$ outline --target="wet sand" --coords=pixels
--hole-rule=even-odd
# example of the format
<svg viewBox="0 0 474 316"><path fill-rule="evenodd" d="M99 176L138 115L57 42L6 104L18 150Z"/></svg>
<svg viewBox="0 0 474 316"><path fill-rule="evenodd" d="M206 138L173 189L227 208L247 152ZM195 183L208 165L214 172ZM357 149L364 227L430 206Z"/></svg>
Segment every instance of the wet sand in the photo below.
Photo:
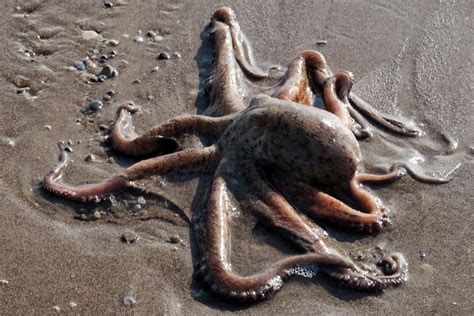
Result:
<svg viewBox="0 0 474 316"><path fill-rule="evenodd" d="M0 22L0 157L2 164L0 179L0 314L51 314L55 312L90 314L217 314L222 312L252 314L472 314L473 227L473 103L473 2L431 1L297 1L192 1L152 2L112 0L113 8L106 8L102 2L24 1L3 5ZM409 263L409 280L405 285L377 295L344 290L322 276L310 280L292 279L273 299L252 305L226 304L208 295L193 279L193 239L188 223L175 212L178 207L191 216L190 209L199 207L200 195L207 178L177 179L160 183L156 190L166 199L146 197L147 203L136 217L124 211L89 221L80 219L80 214L103 209L68 202L45 193L40 188L41 179L57 161L59 140L70 141L75 163L68 169L67 180L78 183L104 178L132 161L116 155L102 144L106 133L100 125L110 125L120 102L133 100L144 108L134 118L139 130L144 131L159 122L176 115L200 111L203 76L208 70L211 54L205 28L213 11L224 4L235 10L243 30L253 44L257 60L265 67L273 64L286 65L298 51L317 48L324 54L333 70L351 70L356 76L355 90L378 108L393 115L402 115L418 123L425 132L422 138L404 139L380 131L372 141L361 143L366 167L374 171L386 170L393 161L412 161L423 171L443 175L459 165L454 182L439 186L421 184L407 178L374 190L393 212L393 226L376 236L342 232L323 226L361 261L378 251L398 251L405 255ZM253 272L290 252L289 248L249 221L241 223L236 232L233 261L238 271ZM95 84L74 68L74 62L93 56L108 55L115 50L115 57L108 62L118 70L118 76ZM116 93L97 112L83 113L93 99L101 99L111 88ZM128 244L120 240L124 232L141 237L138 241ZM129 295L137 302L131 308L122 301ZM157 56L164 51L170 54L170 60L158 60ZM125 196L133 206L140 194ZM98 161L86 162L85 156L94 154ZM110 46L109 39L118 39L118 46ZM327 40L327 45L317 45L318 40Z"/></svg>

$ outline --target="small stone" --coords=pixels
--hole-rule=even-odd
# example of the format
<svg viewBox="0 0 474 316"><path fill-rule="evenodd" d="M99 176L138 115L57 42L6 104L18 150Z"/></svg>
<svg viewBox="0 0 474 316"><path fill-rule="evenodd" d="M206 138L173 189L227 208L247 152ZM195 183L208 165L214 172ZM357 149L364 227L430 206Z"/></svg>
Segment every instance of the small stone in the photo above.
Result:
<svg viewBox="0 0 474 316"><path fill-rule="evenodd" d="M0 285L8 285L9 283L9 281L5 279L0 279Z"/></svg>
<svg viewBox="0 0 474 316"><path fill-rule="evenodd" d="M139 196L137 199L137 203L141 205L146 205L146 201L144 197L143 196Z"/></svg>
<svg viewBox="0 0 474 316"><path fill-rule="evenodd" d="M52 307L52 308L54 312L59 313L61 310L59 306L55 305Z"/></svg>
<svg viewBox="0 0 474 316"><path fill-rule="evenodd" d="M122 59L119 65L119 67L124 68L128 67L129 66L129 62L128 61L124 59L123 61Z"/></svg>
<svg viewBox="0 0 474 316"><path fill-rule="evenodd" d="M123 302L126 306L131 307L133 307L136 303L136 299L134 297L130 296L126 296L125 298L124 296Z"/></svg>
<svg viewBox="0 0 474 316"><path fill-rule="evenodd" d="M163 38L165 37L158 35L154 37L153 36L153 41L158 42L159 42L165 39Z"/></svg>
<svg viewBox="0 0 474 316"><path fill-rule="evenodd" d="M173 57L177 59L180 59L181 58L181 54L179 52L175 52L174 54L173 52Z"/></svg>
<svg viewBox="0 0 474 316"><path fill-rule="evenodd" d="M112 50L110 53L110 58L114 58L115 56L115 54L116 56L118 52L116 50Z"/></svg>
<svg viewBox="0 0 474 316"><path fill-rule="evenodd" d="M139 240L139 236L135 233L130 231L127 231L123 233L120 238L121 241L128 244L132 244Z"/></svg>
<svg viewBox="0 0 474 316"><path fill-rule="evenodd" d="M98 59L99 63L106 63L108 61L109 57L105 55L101 55Z"/></svg>
<svg viewBox="0 0 474 316"><path fill-rule="evenodd" d="M89 40L97 39L99 36L99 34L97 32L89 30L90 31L83 31L82 33L82 37L83 39L88 41Z"/></svg>
<svg viewBox="0 0 474 316"><path fill-rule="evenodd" d="M119 41L115 39L111 39L107 41L107 44L110 46L115 47L119 45Z"/></svg>
<svg viewBox="0 0 474 316"><path fill-rule="evenodd" d="M109 95L107 94L103 96L103 101L106 101L107 102L111 100L113 98Z"/></svg>
<svg viewBox="0 0 474 316"><path fill-rule="evenodd" d="M112 96L115 94L115 91L111 89L112 90L108 90L106 93L107 95Z"/></svg>
<svg viewBox="0 0 474 316"><path fill-rule="evenodd" d="M51 128L51 125L46 125L44 126L46 130L51 130L52 126Z"/></svg>
<svg viewBox="0 0 474 316"><path fill-rule="evenodd" d="M101 76L98 76L98 80L96 81L100 82L104 82L107 78L107 77L103 75L99 75Z"/></svg>
<svg viewBox="0 0 474 316"><path fill-rule="evenodd" d="M173 244L175 244L182 243L182 239L177 235L173 235L169 237L169 242Z"/></svg>
<svg viewBox="0 0 474 316"><path fill-rule="evenodd" d="M94 82L98 82L98 77L94 75L90 75L92 76L89 78L90 81L96 83Z"/></svg>
<svg viewBox="0 0 474 316"><path fill-rule="evenodd" d="M85 158L84 160L87 162L92 162L97 160L97 157L93 154L88 154Z"/></svg>
<svg viewBox="0 0 474 316"><path fill-rule="evenodd" d="M69 304L70 307L72 308L76 308L77 307L77 303L73 301L72 300Z"/></svg>
<svg viewBox="0 0 474 316"><path fill-rule="evenodd" d="M15 142L13 140L9 140L8 139L7 144L9 147L14 147L15 146Z"/></svg>
<svg viewBox="0 0 474 316"><path fill-rule="evenodd" d="M107 8L112 8L114 6L112 2L108 1L106 1L105 3L104 1L104 6Z"/></svg>
<svg viewBox="0 0 474 316"><path fill-rule="evenodd" d="M89 104L89 108L94 111L100 110L103 106L103 102L99 100L95 100L93 101Z"/></svg>
<svg viewBox="0 0 474 316"><path fill-rule="evenodd" d="M95 219L99 219L103 216L102 215L100 211L95 211L94 214L93 213Z"/></svg>
<svg viewBox="0 0 474 316"><path fill-rule="evenodd" d="M142 43L144 40L145 39L141 36L135 36L134 38L134 42L137 43Z"/></svg>
<svg viewBox="0 0 474 316"><path fill-rule="evenodd" d="M105 65L107 66L104 66L99 74L99 76L103 75L104 76L107 78L116 77L118 74L117 70L113 67L109 65Z"/></svg>
<svg viewBox="0 0 474 316"><path fill-rule="evenodd" d="M136 79L131 82L134 84L141 84L141 80L140 79Z"/></svg>
<svg viewBox="0 0 474 316"><path fill-rule="evenodd" d="M132 211L132 212L136 214L137 213L141 211L142 207L140 204L137 204L133 206Z"/></svg>
<svg viewBox="0 0 474 316"><path fill-rule="evenodd" d="M30 83L30 79L26 77L21 75L17 75L14 79L13 82L17 87L21 88L25 88L29 87Z"/></svg>
<svg viewBox="0 0 474 316"><path fill-rule="evenodd" d="M152 95L148 95L147 98L147 100L154 100L154 97Z"/></svg>
<svg viewBox="0 0 474 316"><path fill-rule="evenodd" d="M316 45L325 45L329 42L326 40L318 40L317 42L316 40Z"/></svg>
<svg viewBox="0 0 474 316"><path fill-rule="evenodd" d="M151 37L153 38L157 36L157 33L155 31L151 30L150 30L148 32L147 30L146 36Z"/></svg>
<svg viewBox="0 0 474 316"><path fill-rule="evenodd" d="M159 68L159 66L156 66L152 68L151 72L154 72L152 73L157 72L158 72Z"/></svg>
<svg viewBox="0 0 474 316"><path fill-rule="evenodd" d="M428 253L423 251L420 251L419 256L420 254L420 259L425 259L428 255Z"/></svg>
<svg viewBox="0 0 474 316"><path fill-rule="evenodd" d="M85 71L86 67L84 62L82 61L78 61L74 62L74 67L79 71Z"/></svg>
<svg viewBox="0 0 474 316"><path fill-rule="evenodd" d="M170 54L166 52L162 52L158 55L158 59L161 60L166 60L170 59Z"/></svg>
<svg viewBox="0 0 474 316"><path fill-rule="evenodd" d="M84 214L80 214L80 219L84 221L86 221L88 219L86 215L87 214L82 213Z"/></svg>

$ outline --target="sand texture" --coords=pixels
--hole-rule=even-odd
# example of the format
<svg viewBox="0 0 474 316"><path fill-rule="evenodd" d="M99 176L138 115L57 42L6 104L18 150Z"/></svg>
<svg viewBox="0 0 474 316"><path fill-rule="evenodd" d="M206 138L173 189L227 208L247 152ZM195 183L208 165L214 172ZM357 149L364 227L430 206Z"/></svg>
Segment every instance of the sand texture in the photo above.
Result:
<svg viewBox="0 0 474 316"><path fill-rule="evenodd" d="M338 1L211 1L134 1L110 0L114 7L107 8L102 1L37 0L33 1L3 1L0 17L0 201L0 315L42 315L55 313L164 315L237 313L244 314L316 314L332 315L367 314L468 315L474 312L473 244L474 64L474 1ZM134 216L131 210L141 193L119 196L115 213L103 216L111 205L80 205L53 196L41 190L41 180L58 160L58 140L69 141L74 159L65 176L71 183L80 183L103 179L135 161L115 154L104 141L120 102L132 100L143 107L134 117L139 133L175 115L200 112L205 104L202 92L212 56L206 27L214 10L223 5L231 6L237 14L241 27L253 45L257 61L265 68L275 65L286 66L293 56L305 49L321 50L333 70L350 70L355 76L354 90L384 112L408 118L424 130L423 137L408 139L377 131L373 140L361 144L366 169L376 172L387 170L394 161L410 162L422 172L443 176L455 169L456 179L447 185L420 184L407 177L387 186L372 187L392 212L392 227L374 236L345 232L323 225L361 264L381 252L399 251L405 255L409 264L409 279L405 285L379 294L361 293L342 288L327 278L291 279L273 299L252 305L229 304L216 299L192 279L195 241L180 209L188 216L202 205L202 193L209 177L156 179L156 190L162 197L145 196L147 204ZM251 221L244 219L233 233L233 262L238 272L254 272L294 250ZM113 50L116 55L108 62L119 74L100 83L90 83L88 75L95 70L91 63L83 73L75 69L74 62L90 59L101 68L96 56L110 55ZM87 112L92 100L101 99L111 90L115 93L97 111ZM139 241L127 244L120 239L124 232L130 239L137 234ZM131 307L123 302L128 295L136 301ZM159 53L169 53L169 59L158 60ZM89 219L101 215L97 220L81 220L82 212Z"/></svg>

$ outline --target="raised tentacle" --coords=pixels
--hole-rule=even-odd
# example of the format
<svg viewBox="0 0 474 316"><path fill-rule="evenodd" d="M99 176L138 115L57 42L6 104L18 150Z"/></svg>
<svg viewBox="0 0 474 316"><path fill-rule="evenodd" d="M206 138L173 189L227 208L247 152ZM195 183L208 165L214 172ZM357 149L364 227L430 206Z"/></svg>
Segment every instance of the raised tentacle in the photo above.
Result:
<svg viewBox="0 0 474 316"><path fill-rule="evenodd" d="M223 7L215 11L211 19L211 23L215 24L216 20L229 26L232 38L232 41L235 53L235 58L244 72L249 76L255 79L264 79L269 75L257 67L255 63L251 46L245 35L242 33L234 12L231 8Z"/></svg>
<svg viewBox="0 0 474 316"><path fill-rule="evenodd" d="M314 253L289 257L278 261L263 271L250 276L239 276L232 271L230 260L230 228L231 217L226 192L228 188L225 179L218 168L211 188L207 203L206 244L204 264L200 272L203 276L206 283L208 283L213 292L228 298L244 301L253 301L270 297L281 289L284 279L291 275L291 269L301 265L309 265L313 264L343 267L350 269L352 265L339 257L322 253Z"/></svg>
<svg viewBox="0 0 474 316"><path fill-rule="evenodd" d="M129 103L125 103L119 107L118 114L111 133L111 139L114 149L123 154L130 156L145 156L160 150L168 152L174 152L178 147L176 141L172 138L181 136L184 134L195 134L199 136L210 136L215 137L220 136L235 118L234 114L223 117L217 118L199 115L184 115L172 118L154 127L141 136L135 133L131 114L136 112L139 108Z"/></svg>
<svg viewBox="0 0 474 316"><path fill-rule="evenodd" d="M312 99L317 90L320 90L329 76L329 70L324 56L318 51L307 50L300 53L292 60L285 75L284 83L273 95L273 97L291 101L306 105L311 105ZM310 83L311 80L313 84Z"/></svg>
<svg viewBox="0 0 474 316"><path fill-rule="evenodd" d="M332 76L327 79L324 85L323 92L323 96L326 110L334 114L339 117L342 121L348 128L352 129L352 122L348 110L348 96L351 90L353 83L353 75L349 72L341 72Z"/></svg>
<svg viewBox="0 0 474 316"><path fill-rule="evenodd" d="M244 87L243 76L240 68L237 64L234 54L235 54L232 44L232 38L229 26L219 21L215 21L210 32L211 39L214 45L214 53L213 68L211 76L207 85L211 103L210 107L206 112L212 116L222 116L237 112L247 108L243 102L244 92Z"/></svg>
<svg viewBox="0 0 474 316"><path fill-rule="evenodd" d="M164 175L178 171L198 171L211 169L216 165L219 158L218 150L213 146L204 148L190 149L142 161L131 166L114 175L108 179L98 183L77 185L70 185L62 182L63 172L70 160L67 150L63 143L60 143L61 156L60 161L43 180L43 186L46 190L62 197L80 202L99 202L107 198L112 194L127 188L147 189L139 183L139 179L155 174Z"/></svg>
<svg viewBox="0 0 474 316"><path fill-rule="evenodd" d="M354 107L376 123L384 128L397 134L411 137L418 136L420 132L407 126L403 123L397 120L390 118L386 117L381 114L374 108L368 103L352 92L349 96L349 100Z"/></svg>

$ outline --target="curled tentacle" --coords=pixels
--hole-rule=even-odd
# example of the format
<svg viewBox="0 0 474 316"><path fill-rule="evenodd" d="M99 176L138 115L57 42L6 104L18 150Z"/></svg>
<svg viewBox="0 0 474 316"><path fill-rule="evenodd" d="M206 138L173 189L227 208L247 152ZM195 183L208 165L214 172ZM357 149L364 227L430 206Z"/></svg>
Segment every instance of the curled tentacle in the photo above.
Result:
<svg viewBox="0 0 474 316"><path fill-rule="evenodd" d="M223 7L215 11L211 19L211 23L218 21L228 25L230 28L235 55L235 58L244 72L251 77L255 79L263 79L268 77L268 74L263 71L256 66L255 63L251 46L246 37L241 31L234 12L231 8Z"/></svg>
<svg viewBox="0 0 474 316"><path fill-rule="evenodd" d="M99 183L74 186L66 184L62 181L63 173L69 162L71 161L68 153L70 150L65 146L64 142L60 142L58 145L60 149L60 161L44 178L43 183L43 187L48 191L62 197L80 202L98 202L105 199L114 192L116 192L128 187L129 183L124 177L118 175L110 178Z"/></svg>
<svg viewBox="0 0 474 316"><path fill-rule="evenodd" d="M412 137L418 136L420 133L418 130L410 128L403 123L394 119L386 117L381 114L374 108L368 103L353 93L352 92L349 96L350 103L359 111L367 116L376 123L390 131L400 135Z"/></svg>
<svg viewBox="0 0 474 316"><path fill-rule="evenodd" d="M107 198L112 194L127 188L147 189L142 187L139 180L145 177L155 174L164 175L180 171L206 171L215 167L219 158L219 151L213 146L204 148L190 149L150 159L144 160L125 169L110 178L98 183L77 185L71 185L67 184L62 181L64 170L70 160L67 150L63 143L60 143L61 154L60 161L43 180L43 186L46 190L62 197L81 202L99 202Z"/></svg>
<svg viewBox="0 0 474 316"><path fill-rule="evenodd" d="M139 110L136 106L130 103L125 103L119 107L118 115L111 133L111 138L114 149L123 154L131 156L144 156L159 151L167 153L176 151L178 145L173 138L178 137L184 134L193 134L210 136L215 137L221 135L234 119L236 115L229 115L221 118L217 118L199 115L184 115L172 118L154 127L141 136L136 134L131 115Z"/></svg>
<svg viewBox="0 0 474 316"><path fill-rule="evenodd" d="M382 267L385 274L381 276L371 275L371 274L338 267L328 267L325 271L328 275L337 280L343 285L350 288L358 290L379 291L392 286L399 286L406 282L407 278L407 263L401 254L395 253L383 258L379 263Z"/></svg>
<svg viewBox="0 0 474 316"><path fill-rule="evenodd" d="M205 282L209 285L213 292L230 299L245 301L253 301L270 297L282 288L284 280L291 275L291 269L300 265L310 265L315 264L337 266L345 268L353 268L352 264L335 255L313 253L289 257L278 261L263 271L250 276L240 276L232 271L230 260L230 226L231 218L226 194L227 186L223 177L218 174L212 184L207 204L207 209L205 263L200 266L198 273L202 275Z"/></svg>

